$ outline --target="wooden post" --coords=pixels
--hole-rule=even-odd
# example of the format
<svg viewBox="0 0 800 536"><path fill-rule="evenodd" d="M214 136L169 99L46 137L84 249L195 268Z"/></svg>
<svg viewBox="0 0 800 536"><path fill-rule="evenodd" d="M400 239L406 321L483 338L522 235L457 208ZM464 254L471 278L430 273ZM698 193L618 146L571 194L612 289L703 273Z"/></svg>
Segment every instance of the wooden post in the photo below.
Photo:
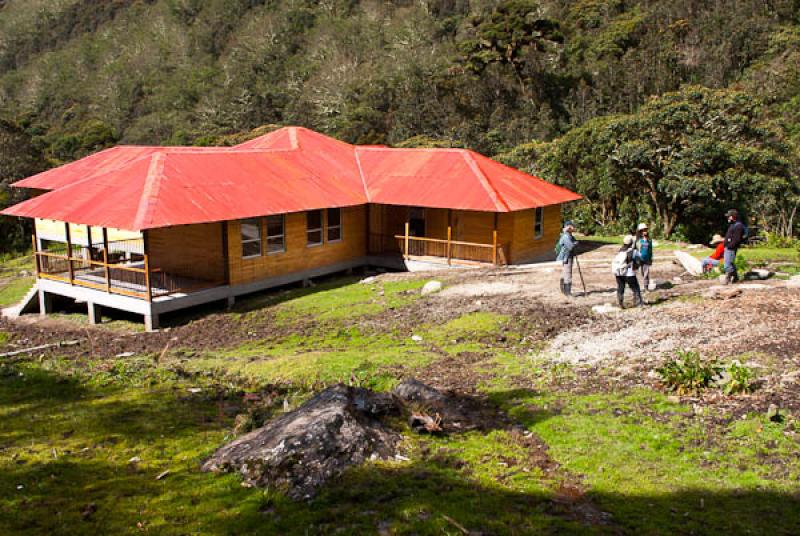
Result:
<svg viewBox="0 0 800 536"><path fill-rule="evenodd" d="M152 294L150 276L149 260L147 232L142 230L143 242L144 265L145 275L146 297L148 302L152 302Z"/></svg>
<svg viewBox="0 0 800 536"><path fill-rule="evenodd" d="M409 252L408 254L409 246L409 241L410 225L409 221L406 221L405 224L404 250L404 254L407 261L409 258Z"/></svg>
<svg viewBox="0 0 800 536"><path fill-rule="evenodd" d="M35 220L32 233L32 241L33 253L35 265L35 272L38 279L40 271L40 259L38 253L38 242L36 232Z"/></svg>
<svg viewBox="0 0 800 536"><path fill-rule="evenodd" d="M498 251L497 236L497 230L493 230L493 259L492 261L494 265L497 265L497 255Z"/></svg>
<svg viewBox="0 0 800 536"><path fill-rule="evenodd" d="M69 226L69 222L65 222L65 231L67 247L67 258L68 266L69 280L70 284L73 284L74 276L74 271L72 261L72 248L71 235Z"/></svg>
<svg viewBox="0 0 800 536"><path fill-rule="evenodd" d="M451 245L452 233L452 229L450 225L448 225L447 232L447 245L446 249L447 255L447 262L449 266L451 263Z"/></svg>
<svg viewBox="0 0 800 536"><path fill-rule="evenodd" d="M103 256L104 268L106 284L106 289L109 294L111 291L111 281L109 261L109 245L107 229L106 227L102 227L103 249Z"/></svg>
<svg viewBox="0 0 800 536"><path fill-rule="evenodd" d="M498 256L497 230L498 226L498 214L496 211L493 215L493 263L496 267L497 264Z"/></svg>

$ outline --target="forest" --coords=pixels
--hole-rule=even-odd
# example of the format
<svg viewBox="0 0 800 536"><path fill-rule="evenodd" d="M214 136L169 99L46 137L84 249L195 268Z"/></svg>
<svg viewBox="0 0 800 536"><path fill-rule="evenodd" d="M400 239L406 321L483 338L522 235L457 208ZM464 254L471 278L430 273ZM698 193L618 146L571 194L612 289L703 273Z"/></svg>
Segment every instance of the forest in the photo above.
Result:
<svg viewBox="0 0 800 536"><path fill-rule="evenodd" d="M417 0L113 0L1 0L0 5L0 204L9 204L24 195L7 187L12 181L115 144L209 145L230 143L277 125L303 125L353 143L405 146L465 146L578 191L587 198L568 213L587 233L622 232L641 220L651 221L659 236L700 241L723 229L723 210L735 206L772 240L789 242L800 230L800 184L800 0ZM1 249L26 248L28 240L19 221L0 220Z"/></svg>

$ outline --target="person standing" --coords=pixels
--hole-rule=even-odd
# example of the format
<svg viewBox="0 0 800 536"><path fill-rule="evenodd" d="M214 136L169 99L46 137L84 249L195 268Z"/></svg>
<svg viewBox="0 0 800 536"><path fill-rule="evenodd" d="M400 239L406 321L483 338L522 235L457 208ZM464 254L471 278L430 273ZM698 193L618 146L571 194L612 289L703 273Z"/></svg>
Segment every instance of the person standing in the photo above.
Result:
<svg viewBox="0 0 800 536"><path fill-rule="evenodd" d="M725 238L724 245L724 260L725 284L730 284L738 281L738 275L735 263L737 252L744 240L745 236L745 229L744 224L740 221L739 212L735 209L729 209L726 214L729 225Z"/></svg>
<svg viewBox="0 0 800 536"><path fill-rule="evenodd" d="M649 229L646 223L640 223L637 228L635 244L635 248L639 253L639 264L643 279L643 290L649 290L650 280L650 270L653 260L653 243L649 235Z"/></svg>
<svg viewBox="0 0 800 536"><path fill-rule="evenodd" d="M561 236L557 245L557 255L556 260L562 263L562 274L560 284L562 293L567 296L571 296L572 278L572 274L574 258L578 241L574 238L575 226L571 221L567 221L564 226Z"/></svg>
<svg viewBox="0 0 800 536"><path fill-rule="evenodd" d="M638 263L640 254L634 247L635 241L635 237L631 235L626 235L623 241L623 245L615 256L612 262L612 272L616 279L617 285L617 300L620 308L624 308L624 293L626 284L630 288L633 294L635 306L643 306L644 302L642 298L641 291L636 275L636 264Z"/></svg>

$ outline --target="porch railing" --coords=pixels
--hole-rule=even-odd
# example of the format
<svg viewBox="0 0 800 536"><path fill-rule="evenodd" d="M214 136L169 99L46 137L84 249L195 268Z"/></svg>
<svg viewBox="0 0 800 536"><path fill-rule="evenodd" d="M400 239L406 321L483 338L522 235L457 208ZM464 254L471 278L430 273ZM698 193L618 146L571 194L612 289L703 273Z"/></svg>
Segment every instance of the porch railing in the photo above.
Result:
<svg viewBox="0 0 800 536"><path fill-rule="evenodd" d="M204 281L165 272L158 268L152 268L149 263L149 257L144 251L144 239L133 239L114 241L108 241L104 231L103 244L92 244L88 246L72 243L67 233L67 242L49 242L46 251L39 251L34 236L34 250L38 277L150 301L154 298L182 292L188 292L219 285L221 282Z"/></svg>
<svg viewBox="0 0 800 536"><path fill-rule="evenodd" d="M466 262L499 265L506 264L504 249L497 239L497 232L493 230L493 242L489 244L452 240L452 232L449 226L447 231L448 239L438 239L413 236L409 234L407 225L405 235L394 235L395 244L395 251L401 252L406 259L413 257L424 257L441 258L449 264Z"/></svg>

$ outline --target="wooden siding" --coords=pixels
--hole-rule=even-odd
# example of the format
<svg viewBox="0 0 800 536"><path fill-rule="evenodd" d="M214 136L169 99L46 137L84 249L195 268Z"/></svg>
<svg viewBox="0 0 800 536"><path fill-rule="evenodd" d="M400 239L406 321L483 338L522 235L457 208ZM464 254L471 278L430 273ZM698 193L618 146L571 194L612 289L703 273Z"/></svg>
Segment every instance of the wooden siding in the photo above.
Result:
<svg viewBox="0 0 800 536"><path fill-rule="evenodd" d="M223 223L216 223L189 225L155 229L146 231L150 267L173 275L209 281L222 282L225 276L225 267L223 245Z"/></svg>
<svg viewBox="0 0 800 536"><path fill-rule="evenodd" d="M242 258L240 227L240 221L232 221L228 223L229 276L231 285L241 284L256 281L268 277L286 274L328 265L361 257L366 255L366 206L362 206L342 208L342 240L328 243L325 231L325 240L322 245L311 247L306 246L306 212L286 214L285 223L285 251L280 253L267 254L251 258Z"/></svg>
<svg viewBox="0 0 800 536"><path fill-rule="evenodd" d="M544 206L543 235L537 239L534 234L534 225L535 209L514 212L505 214L512 220L512 231L509 249L509 262L515 264L547 260L551 260L555 257L554 250L554 245L560 234L561 228L561 205ZM506 241L507 225L506 218L501 218L504 224L502 241Z"/></svg>

